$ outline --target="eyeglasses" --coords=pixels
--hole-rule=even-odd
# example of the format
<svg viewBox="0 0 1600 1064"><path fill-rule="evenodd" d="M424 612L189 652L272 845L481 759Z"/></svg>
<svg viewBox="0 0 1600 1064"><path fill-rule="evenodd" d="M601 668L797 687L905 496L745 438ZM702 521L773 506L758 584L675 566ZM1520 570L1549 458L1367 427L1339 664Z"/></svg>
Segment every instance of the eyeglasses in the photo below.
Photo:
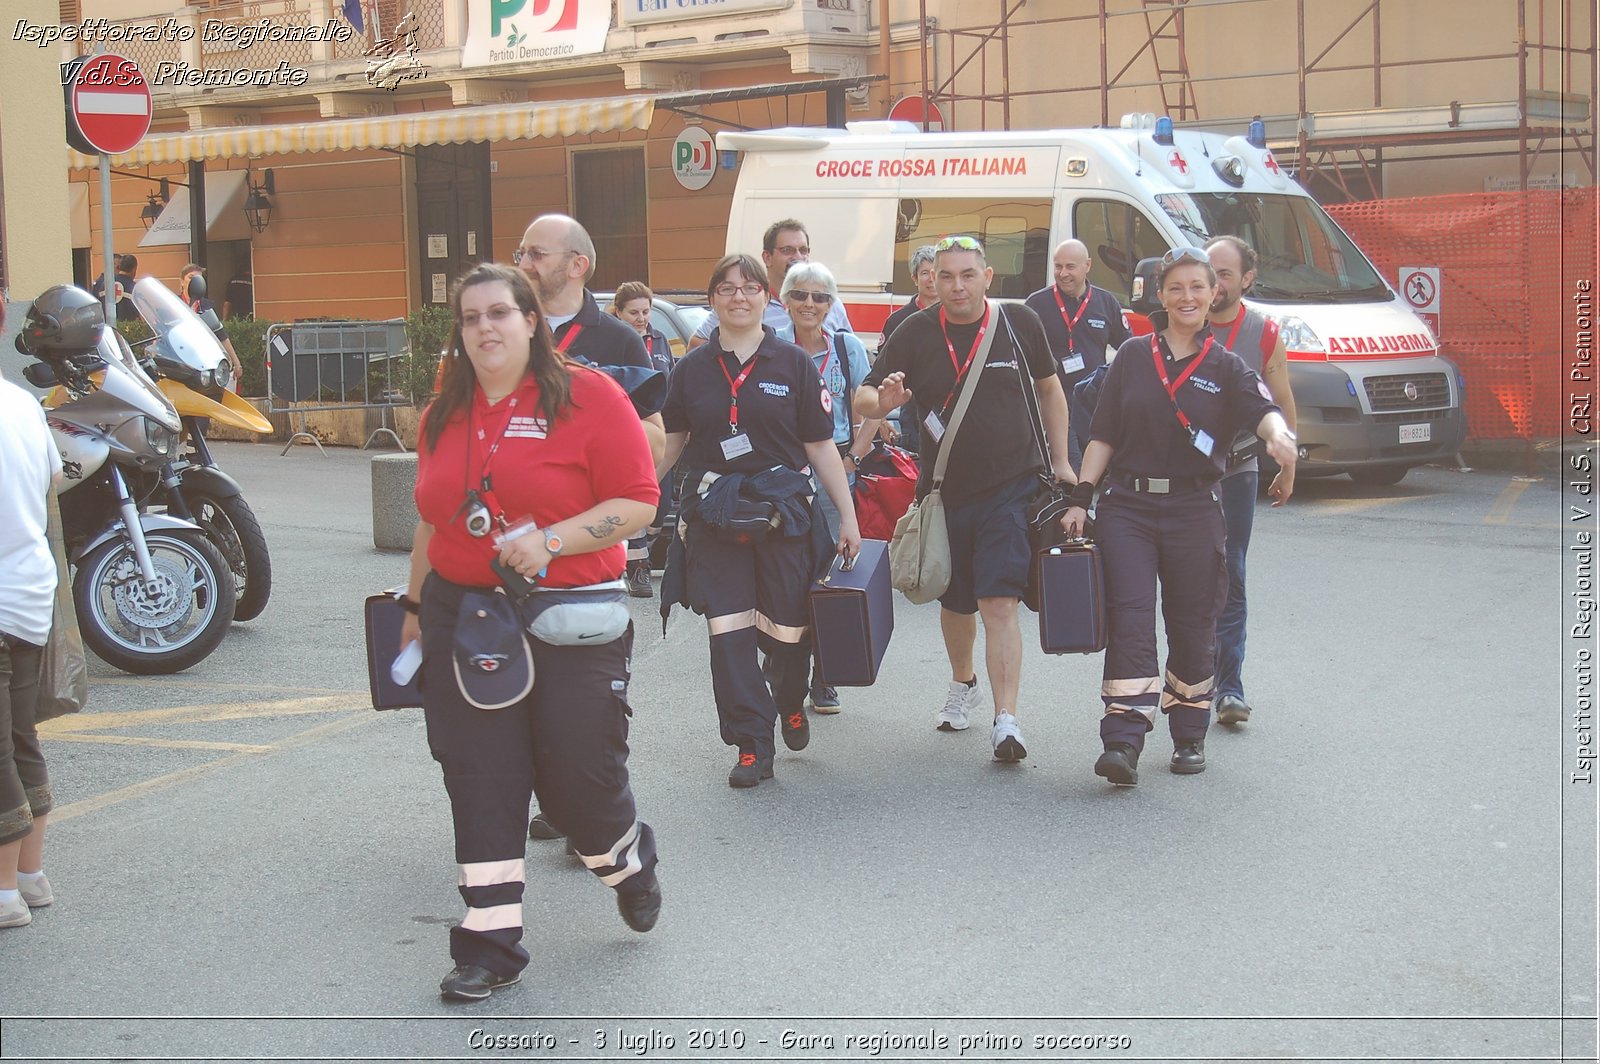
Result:
<svg viewBox="0 0 1600 1064"><path fill-rule="evenodd" d="M982 244L976 238L969 236L952 236L941 239L935 246L935 252L942 252L956 249L974 251L982 251Z"/></svg>
<svg viewBox="0 0 1600 1064"><path fill-rule="evenodd" d="M1185 261L1197 263L1203 265L1210 265L1209 254L1203 249L1193 246L1182 246L1170 249L1161 259L1162 268L1168 268Z"/></svg>
<svg viewBox="0 0 1600 1064"><path fill-rule="evenodd" d="M518 307L503 304L499 304L492 307L481 315L476 312L463 313L461 317L461 326L463 331L478 327L485 317L497 326L514 316L522 313Z"/></svg>
<svg viewBox="0 0 1600 1064"><path fill-rule="evenodd" d="M527 248L519 247L513 251L512 258L514 264L520 264L525 258L536 263L550 256L559 254L576 255L577 252L569 250L546 250L534 248Z"/></svg>
<svg viewBox="0 0 1600 1064"><path fill-rule="evenodd" d="M808 258L811 249L805 245L782 245L774 248L775 252L786 257L793 257Z"/></svg>
<svg viewBox="0 0 1600 1064"><path fill-rule="evenodd" d="M753 298L761 294L765 289L763 285L753 282L748 282L742 285L737 285L730 283L719 284L713 290L716 295L725 298L730 298L739 292L748 297Z"/></svg>
<svg viewBox="0 0 1600 1064"><path fill-rule="evenodd" d="M788 298L797 302L803 303L808 300L814 303L824 305L830 304L834 298L830 293L822 292L814 292L798 290L791 290L788 294Z"/></svg>

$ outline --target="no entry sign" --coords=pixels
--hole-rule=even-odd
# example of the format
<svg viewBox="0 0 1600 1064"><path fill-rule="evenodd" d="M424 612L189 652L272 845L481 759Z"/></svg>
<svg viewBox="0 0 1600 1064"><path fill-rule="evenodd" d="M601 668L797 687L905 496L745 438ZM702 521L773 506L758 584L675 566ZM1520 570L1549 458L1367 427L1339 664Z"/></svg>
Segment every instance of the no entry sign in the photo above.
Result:
<svg viewBox="0 0 1600 1064"><path fill-rule="evenodd" d="M146 78L132 59L113 53L103 53L74 60L63 68L63 84L66 96L68 141L75 149L87 153L119 154L130 150L140 142L149 130L152 112L151 92Z"/></svg>

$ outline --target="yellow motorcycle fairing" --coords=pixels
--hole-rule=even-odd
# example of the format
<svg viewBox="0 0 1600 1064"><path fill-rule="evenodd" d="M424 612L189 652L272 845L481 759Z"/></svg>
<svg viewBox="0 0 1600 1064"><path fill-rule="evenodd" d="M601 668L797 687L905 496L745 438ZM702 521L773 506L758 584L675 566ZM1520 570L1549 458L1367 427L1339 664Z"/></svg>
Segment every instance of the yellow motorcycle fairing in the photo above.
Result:
<svg viewBox="0 0 1600 1064"><path fill-rule="evenodd" d="M177 381L163 377L156 384L173 404L180 416L208 417L214 421L228 426L258 433L269 434L273 431L272 423L254 407L230 389L223 390L220 402Z"/></svg>

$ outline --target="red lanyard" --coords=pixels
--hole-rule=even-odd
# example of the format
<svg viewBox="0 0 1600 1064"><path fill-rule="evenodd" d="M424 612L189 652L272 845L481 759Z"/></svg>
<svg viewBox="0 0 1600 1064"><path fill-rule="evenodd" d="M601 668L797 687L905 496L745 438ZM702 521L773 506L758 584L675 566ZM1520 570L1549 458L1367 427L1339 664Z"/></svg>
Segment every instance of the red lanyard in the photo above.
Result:
<svg viewBox="0 0 1600 1064"><path fill-rule="evenodd" d="M1184 428L1192 432L1191 423L1176 401L1177 392L1203 361L1215 338L1209 335L1199 352L1174 382L1170 380L1163 359L1158 352L1159 342L1156 334L1152 334L1151 350L1157 373L1172 402L1178 418Z"/></svg>
<svg viewBox="0 0 1600 1064"><path fill-rule="evenodd" d="M564 336L556 345L556 349L563 353L567 352L575 340L581 333L584 327L575 321L572 322L568 332Z"/></svg>
<svg viewBox="0 0 1600 1064"><path fill-rule="evenodd" d="M826 385L827 381L826 374L831 361L834 350L832 339L825 331L822 335L825 345L824 360L818 371Z"/></svg>
<svg viewBox="0 0 1600 1064"><path fill-rule="evenodd" d="M469 504L474 493L479 495L495 519L503 522L503 512L492 490L492 477L490 473L490 466L505 437L515 413L520 397L514 394L509 401L506 412L506 420L492 443L480 467L479 484L475 487L469 482L467 486ZM469 431L466 443L467 472L469 479L472 461L473 439L482 442L486 435L484 428L472 429L472 411L469 407Z"/></svg>
<svg viewBox="0 0 1600 1064"><path fill-rule="evenodd" d="M647 355L653 359L653 343L652 345L653 337L651 334L647 333L643 335L644 345L646 349Z"/></svg>
<svg viewBox="0 0 1600 1064"><path fill-rule="evenodd" d="M940 317L941 330L946 340L947 348L953 367L957 373L946 405L955 396L980 347L989 322L990 306L986 303L985 313L982 323L974 339L972 347L964 363L960 362L948 333L946 312L944 306L940 306Z"/></svg>
<svg viewBox="0 0 1600 1064"><path fill-rule="evenodd" d="M1073 331L1084 315L1092 293L1092 286L1086 286L1083 296L1076 314L1069 321L1066 308L1060 292L1059 286L1052 286L1052 290L1066 328L1068 341L1068 352L1069 356L1074 353L1074 346Z"/></svg>
<svg viewBox="0 0 1600 1064"><path fill-rule="evenodd" d="M1234 321L1231 329L1224 344L1225 348L1230 351L1234 351L1234 344L1244 322L1246 314L1245 308L1241 305L1238 305L1238 313Z"/></svg>
<svg viewBox="0 0 1600 1064"><path fill-rule="evenodd" d="M736 379L728 371L725 361L719 355L717 362L730 386L730 397L729 420L730 429L737 433L738 429L738 393L740 388L753 371L756 363L756 357L753 353Z"/></svg>

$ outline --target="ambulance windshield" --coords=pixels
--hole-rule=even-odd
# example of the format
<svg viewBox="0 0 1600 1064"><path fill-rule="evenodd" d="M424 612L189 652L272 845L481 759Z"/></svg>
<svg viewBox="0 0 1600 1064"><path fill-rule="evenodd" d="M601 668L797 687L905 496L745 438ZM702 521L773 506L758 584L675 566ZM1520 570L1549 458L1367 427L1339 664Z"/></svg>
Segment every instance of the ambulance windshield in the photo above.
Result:
<svg viewBox="0 0 1600 1064"><path fill-rule="evenodd" d="M1256 248L1259 258L1258 274L1250 296L1266 302L1352 302L1389 301L1394 294L1362 253L1314 201L1304 196L1230 192L1161 195L1156 198L1170 220L1197 243L1219 235L1236 235Z"/></svg>

